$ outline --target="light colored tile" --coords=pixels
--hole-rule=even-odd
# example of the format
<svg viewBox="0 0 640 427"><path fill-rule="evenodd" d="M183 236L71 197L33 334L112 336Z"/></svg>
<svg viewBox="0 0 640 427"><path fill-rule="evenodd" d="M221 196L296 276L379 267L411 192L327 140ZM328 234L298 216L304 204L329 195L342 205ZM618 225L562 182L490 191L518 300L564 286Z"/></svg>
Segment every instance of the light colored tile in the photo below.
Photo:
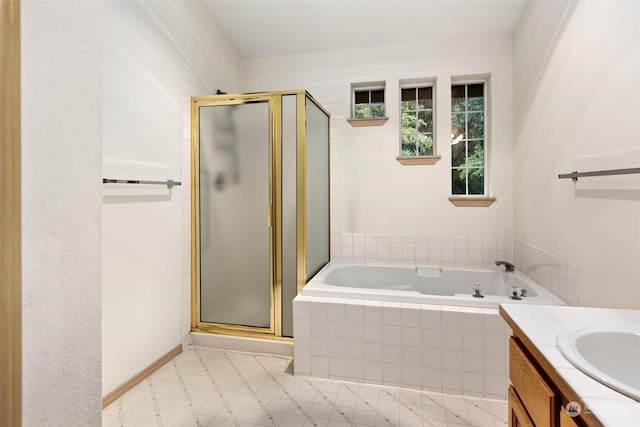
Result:
<svg viewBox="0 0 640 427"><path fill-rule="evenodd" d="M130 395L103 410L103 426L112 426L126 425L143 426L157 425L159 413L164 426L195 425L197 421L203 426L252 426L293 425L339 426L354 423L364 426L395 424L409 426L429 420L429 425L452 427L459 425L506 425L506 402L471 398L408 389L421 388L440 392L444 388L453 393L477 394L482 385L484 392L503 397L507 381L506 376L422 367L415 362L419 357L439 358L440 350L398 347L404 356L399 364L322 357L313 359L306 355L296 355L296 377L286 373L290 358L206 349L187 349L176 361L185 389L176 376L176 368L170 365L156 372L151 385L145 382L136 387ZM338 378L342 375L355 383L301 376L300 371L304 367L311 374L312 365L325 376ZM383 359L382 344L362 343L365 356L377 349ZM155 392L157 408L146 403L145 393L151 394ZM357 384L365 380L369 382L385 383L393 387ZM199 358L205 362L214 381L208 376ZM494 361L497 368L504 356L498 355ZM397 349L387 346L387 353ZM162 376L173 381L159 380Z"/></svg>
<svg viewBox="0 0 640 427"><path fill-rule="evenodd" d="M383 343L383 329L381 325L367 325L364 329L364 341L374 343Z"/></svg>
<svg viewBox="0 0 640 427"><path fill-rule="evenodd" d="M382 328L383 336L383 344L388 345L402 345L402 328L398 326L386 326L386 322Z"/></svg>
<svg viewBox="0 0 640 427"><path fill-rule="evenodd" d="M329 339L328 342L328 346L327 353L330 358L340 358L345 359L347 352L347 343L345 340L341 340Z"/></svg>
<svg viewBox="0 0 640 427"><path fill-rule="evenodd" d="M447 331L443 331L442 336L442 350L461 351L462 349L462 332Z"/></svg>
<svg viewBox="0 0 640 427"><path fill-rule="evenodd" d="M382 324L390 326L402 326L402 307L400 303L388 303L384 302L382 310Z"/></svg>
<svg viewBox="0 0 640 427"><path fill-rule="evenodd" d="M345 354L347 359L354 360L364 360L365 358L364 346L364 342L360 341L346 341L346 352Z"/></svg>
<svg viewBox="0 0 640 427"><path fill-rule="evenodd" d="M442 317L442 329L445 331L455 331L459 332L462 331L462 314L459 309L453 307L449 307L443 306Z"/></svg>
<svg viewBox="0 0 640 427"><path fill-rule="evenodd" d="M422 320L422 328L429 329L440 330L442 327L442 313L438 306L432 306L422 305L421 322Z"/></svg>
<svg viewBox="0 0 640 427"><path fill-rule="evenodd" d="M424 389L434 391L441 392L443 383L443 373L441 369L423 368L422 371L422 385Z"/></svg>
<svg viewBox="0 0 640 427"><path fill-rule="evenodd" d="M383 362L383 343L370 343L366 342L368 343L364 343L364 357L365 361L378 362Z"/></svg>
<svg viewBox="0 0 640 427"><path fill-rule="evenodd" d="M382 303L375 301L365 301L363 309L363 317L364 323L369 324L378 325L382 324Z"/></svg>
<svg viewBox="0 0 640 427"><path fill-rule="evenodd" d="M328 305L326 302L316 301L315 300L311 302L309 310L310 314L310 318L313 320L317 320L324 321L328 320Z"/></svg>
<svg viewBox="0 0 640 427"><path fill-rule="evenodd" d="M466 352L471 352L482 353L484 350L484 335L479 333L462 333L462 350Z"/></svg>
<svg viewBox="0 0 640 427"><path fill-rule="evenodd" d="M423 352L422 348L416 347L412 347L402 346L402 364L405 366L415 366L422 367L422 352Z"/></svg>
<svg viewBox="0 0 640 427"><path fill-rule="evenodd" d="M347 380L353 381L360 382L364 381L364 360L347 360Z"/></svg>
<svg viewBox="0 0 640 427"><path fill-rule="evenodd" d="M383 378L383 363L381 362L365 361L365 379L368 383L377 384L382 384Z"/></svg>
<svg viewBox="0 0 640 427"><path fill-rule="evenodd" d="M461 371L463 366L462 357L462 352L457 351L453 351L443 350L442 353L442 365L444 370L450 370Z"/></svg>
<svg viewBox="0 0 640 427"><path fill-rule="evenodd" d="M336 299L328 304L328 318L330 321L341 322L345 322L345 315L346 311L345 307L346 299Z"/></svg>
<svg viewBox="0 0 640 427"><path fill-rule="evenodd" d="M431 368L442 369L442 349L422 348L422 366L426 368Z"/></svg>
<svg viewBox="0 0 640 427"><path fill-rule="evenodd" d="M422 332L420 328L403 327L401 331L402 338L401 342L403 346L418 347L422 347Z"/></svg>

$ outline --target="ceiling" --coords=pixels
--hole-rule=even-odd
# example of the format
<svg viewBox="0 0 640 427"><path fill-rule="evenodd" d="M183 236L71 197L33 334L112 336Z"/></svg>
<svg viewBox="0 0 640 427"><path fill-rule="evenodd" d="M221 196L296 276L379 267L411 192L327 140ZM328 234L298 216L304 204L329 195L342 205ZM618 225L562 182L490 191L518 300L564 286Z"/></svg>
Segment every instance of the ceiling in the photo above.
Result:
<svg viewBox="0 0 640 427"><path fill-rule="evenodd" d="M487 37L512 34L527 0L201 0L209 13L241 58L255 58L378 46L388 46L446 39Z"/></svg>

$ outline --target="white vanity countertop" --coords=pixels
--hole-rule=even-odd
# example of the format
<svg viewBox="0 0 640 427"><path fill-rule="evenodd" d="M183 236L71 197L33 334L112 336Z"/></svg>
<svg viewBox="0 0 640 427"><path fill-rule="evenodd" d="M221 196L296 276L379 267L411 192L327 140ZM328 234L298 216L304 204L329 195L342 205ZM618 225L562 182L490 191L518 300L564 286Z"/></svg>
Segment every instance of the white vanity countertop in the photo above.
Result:
<svg viewBox="0 0 640 427"><path fill-rule="evenodd" d="M619 427L640 427L640 402L613 390L594 380L573 366L562 354L556 343L559 333L568 328L580 325L604 325L609 323L634 322L640 325L640 310L606 309L602 308L532 305L511 304L501 304L502 309L529 339L577 395L581 397L581 411L590 411L604 426Z"/></svg>

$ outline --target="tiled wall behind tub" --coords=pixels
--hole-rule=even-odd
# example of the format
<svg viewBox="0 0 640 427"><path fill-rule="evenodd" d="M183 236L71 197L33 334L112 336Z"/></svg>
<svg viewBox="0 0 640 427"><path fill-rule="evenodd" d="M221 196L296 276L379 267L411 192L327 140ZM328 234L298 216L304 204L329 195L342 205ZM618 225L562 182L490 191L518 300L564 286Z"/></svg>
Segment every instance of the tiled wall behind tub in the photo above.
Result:
<svg viewBox="0 0 640 427"><path fill-rule="evenodd" d="M507 342L511 331L495 309L341 299L298 295L293 301L294 321L294 370L296 374L375 384L382 384L416 389L505 400L508 381Z"/></svg>
<svg viewBox="0 0 640 427"><path fill-rule="evenodd" d="M522 241L515 240L514 245L514 257L516 268L561 299L569 305L578 306L578 270L577 265L568 262L552 254L537 247Z"/></svg>
<svg viewBox="0 0 640 427"><path fill-rule="evenodd" d="M402 264L416 264L439 265L447 267L488 269L496 269L495 260L513 261L513 243L512 239L488 237L440 236L410 236L379 234L333 233L331 247L331 259L337 261L359 263Z"/></svg>

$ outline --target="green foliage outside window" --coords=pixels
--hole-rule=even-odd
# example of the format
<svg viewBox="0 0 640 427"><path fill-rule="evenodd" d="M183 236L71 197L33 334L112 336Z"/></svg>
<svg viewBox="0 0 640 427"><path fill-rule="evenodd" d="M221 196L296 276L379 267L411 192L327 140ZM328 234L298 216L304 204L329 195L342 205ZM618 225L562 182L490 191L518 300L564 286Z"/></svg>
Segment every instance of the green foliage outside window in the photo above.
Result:
<svg viewBox="0 0 640 427"><path fill-rule="evenodd" d="M358 90L354 91L354 118L378 118L385 117L384 89L376 89L374 90Z"/></svg>
<svg viewBox="0 0 640 427"><path fill-rule="evenodd" d="M433 129L433 99L431 86L422 88L406 88L402 89L401 105L401 156L405 157L418 156L432 156L434 152Z"/></svg>
<svg viewBox="0 0 640 427"><path fill-rule="evenodd" d="M355 104L355 111L354 118L376 118L385 116L384 108L384 104Z"/></svg>
<svg viewBox="0 0 640 427"><path fill-rule="evenodd" d="M484 84L457 85L452 86L452 140L451 144L452 156L452 194L473 195L481 195L485 194L484 183L484 174L485 170L484 157Z"/></svg>

